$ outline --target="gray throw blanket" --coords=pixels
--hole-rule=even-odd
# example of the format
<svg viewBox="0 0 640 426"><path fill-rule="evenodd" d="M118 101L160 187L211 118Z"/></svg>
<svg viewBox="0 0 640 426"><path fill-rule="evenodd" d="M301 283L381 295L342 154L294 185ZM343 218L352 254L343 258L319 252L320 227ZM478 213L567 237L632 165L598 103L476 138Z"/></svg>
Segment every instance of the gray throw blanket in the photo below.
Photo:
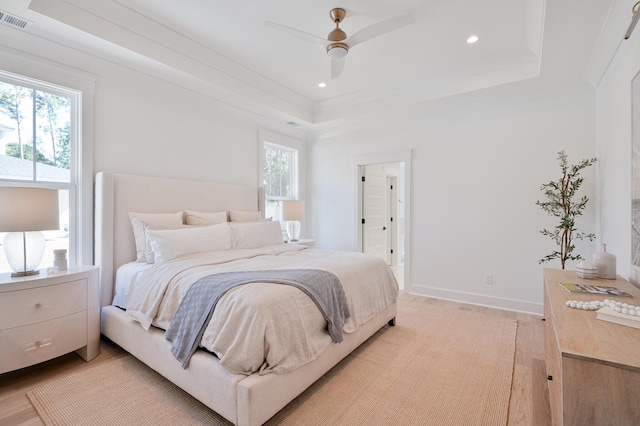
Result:
<svg viewBox="0 0 640 426"><path fill-rule="evenodd" d="M209 275L198 280L191 286L180 303L165 333L165 338L172 343L172 353L181 362L183 369L187 368L191 357L198 347L218 301L229 290L240 285L259 282L291 285L303 291L315 302L328 324L328 331L334 342L339 343L343 340L342 331L346 319L351 317L342 284L334 274L326 271L310 269L290 269L288 270L273 270L232 272Z"/></svg>

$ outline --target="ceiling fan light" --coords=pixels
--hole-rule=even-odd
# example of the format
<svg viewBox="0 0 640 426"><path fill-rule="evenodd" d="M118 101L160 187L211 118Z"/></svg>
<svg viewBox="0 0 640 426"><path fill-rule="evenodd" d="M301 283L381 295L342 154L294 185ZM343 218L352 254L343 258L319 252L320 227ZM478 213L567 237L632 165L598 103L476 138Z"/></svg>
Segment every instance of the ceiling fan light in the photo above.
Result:
<svg viewBox="0 0 640 426"><path fill-rule="evenodd" d="M327 48L327 52L330 57L335 58L342 58L346 56L348 52L348 46L342 43L332 43L334 44L330 44Z"/></svg>

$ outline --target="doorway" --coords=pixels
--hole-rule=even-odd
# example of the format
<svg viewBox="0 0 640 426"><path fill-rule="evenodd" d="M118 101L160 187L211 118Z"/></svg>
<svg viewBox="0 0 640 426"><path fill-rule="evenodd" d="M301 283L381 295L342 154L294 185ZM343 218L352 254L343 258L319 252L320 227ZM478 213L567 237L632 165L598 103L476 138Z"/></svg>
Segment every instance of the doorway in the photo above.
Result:
<svg viewBox="0 0 640 426"><path fill-rule="evenodd" d="M409 182L411 151L407 152L391 154L381 157L358 159L357 175L358 223L358 245L359 251L383 258L394 272L402 289L409 283L409 204Z"/></svg>
<svg viewBox="0 0 640 426"><path fill-rule="evenodd" d="M400 205L401 201L398 197L398 177L402 167L402 163L386 163L388 164L369 165L363 166L361 199L362 207L362 231L361 235L363 252L383 258L389 266L397 267L404 256L398 256L401 245L398 239L402 226L397 226L405 218Z"/></svg>

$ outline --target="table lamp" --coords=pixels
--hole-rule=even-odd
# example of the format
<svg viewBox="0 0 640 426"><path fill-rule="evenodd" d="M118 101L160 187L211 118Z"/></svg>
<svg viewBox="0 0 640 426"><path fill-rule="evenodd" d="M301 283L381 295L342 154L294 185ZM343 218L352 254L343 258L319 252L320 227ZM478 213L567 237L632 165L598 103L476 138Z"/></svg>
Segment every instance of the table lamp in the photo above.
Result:
<svg viewBox="0 0 640 426"><path fill-rule="evenodd" d="M25 276L34 275L39 273L37 269L43 257L45 246L45 236L39 231L59 229L58 190L48 189L20 187L0 187L0 232L8 232L4 239L3 244L7 261L13 272L11 276Z"/></svg>
<svg viewBox="0 0 640 426"><path fill-rule="evenodd" d="M283 220L287 221L286 230L290 242L298 242L300 231L300 222L298 221L304 220L304 201L298 200L285 200L283 203Z"/></svg>

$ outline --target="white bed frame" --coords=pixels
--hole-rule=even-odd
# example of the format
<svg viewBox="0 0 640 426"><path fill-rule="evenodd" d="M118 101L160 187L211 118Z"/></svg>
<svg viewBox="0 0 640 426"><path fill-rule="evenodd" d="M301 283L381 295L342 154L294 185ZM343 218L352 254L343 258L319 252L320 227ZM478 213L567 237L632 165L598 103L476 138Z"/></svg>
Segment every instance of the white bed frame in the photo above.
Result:
<svg viewBox="0 0 640 426"><path fill-rule="evenodd" d="M152 327L150 331L146 331L117 307L112 306L115 272L119 266L135 259L135 245L128 212L169 213L181 210L210 211L232 210L257 211L262 198L259 188L234 185L129 175L101 172L96 175L95 226L95 264L100 266L101 290L101 333L140 360L222 416L237 425L256 426L264 423L384 325L394 320L398 305L392 305L361 327L356 333L345 334L343 343L332 345L318 358L301 368L285 374L249 375L232 374L223 368L216 357L204 351L197 351L191 359L188 369L184 370L171 354L170 343L165 340L163 331Z"/></svg>

